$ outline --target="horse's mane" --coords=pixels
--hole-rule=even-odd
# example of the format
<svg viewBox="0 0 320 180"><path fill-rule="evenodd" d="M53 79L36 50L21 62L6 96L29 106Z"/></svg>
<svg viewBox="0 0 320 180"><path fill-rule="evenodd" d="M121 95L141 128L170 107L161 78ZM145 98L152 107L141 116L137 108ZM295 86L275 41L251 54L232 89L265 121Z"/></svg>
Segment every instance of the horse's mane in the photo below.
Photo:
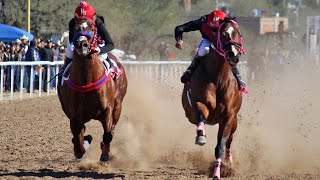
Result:
<svg viewBox="0 0 320 180"><path fill-rule="evenodd" d="M225 18L224 21L225 22L229 22L233 21L237 22L236 17L232 16L229 16Z"/></svg>

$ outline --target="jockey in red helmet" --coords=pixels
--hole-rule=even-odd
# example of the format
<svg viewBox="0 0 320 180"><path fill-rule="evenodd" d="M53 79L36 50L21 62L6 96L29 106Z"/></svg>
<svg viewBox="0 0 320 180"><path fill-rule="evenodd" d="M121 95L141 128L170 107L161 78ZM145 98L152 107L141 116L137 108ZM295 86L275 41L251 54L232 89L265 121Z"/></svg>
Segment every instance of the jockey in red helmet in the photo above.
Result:
<svg viewBox="0 0 320 180"><path fill-rule="evenodd" d="M209 14L203 16L196 20L190 21L184 24L180 25L175 28L175 38L177 42L175 46L179 49L182 49L183 41L183 33L193 31L199 30L202 35L202 40L199 46L198 51L191 64L181 78L181 83L185 83L189 82L191 78L193 73L198 66L200 62L198 59L208 54L210 49L211 42L215 39L215 36L221 23L227 16L223 11L219 10L215 10ZM238 81L240 87L245 88L246 84L241 78L240 74L236 66L233 66L232 71Z"/></svg>
<svg viewBox="0 0 320 180"><path fill-rule="evenodd" d="M83 17L91 19L96 22L95 23L97 28L98 39L99 38L104 41L104 46L99 45L98 50L100 54L98 55L100 56L108 61L111 66L117 70L113 64L110 60L107 55L107 51L108 52L114 49L114 44L110 36L110 35L105 26L103 17L99 17L96 13L94 8L89 4L85 1L81 1L75 10L75 17ZM69 22L69 42L71 42L66 51L66 53L65 68L72 61L73 55L74 45L73 47L72 41L75 34L74 30L75 22L75 18L72 18Z"/></svg>

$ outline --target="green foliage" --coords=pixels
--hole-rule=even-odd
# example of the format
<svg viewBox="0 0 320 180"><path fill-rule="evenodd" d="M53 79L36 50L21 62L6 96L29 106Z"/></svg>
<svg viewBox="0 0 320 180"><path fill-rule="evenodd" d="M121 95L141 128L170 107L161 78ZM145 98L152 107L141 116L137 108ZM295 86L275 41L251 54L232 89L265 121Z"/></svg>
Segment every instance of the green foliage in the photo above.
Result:
<svg viewBox="0 0 320 180"><path fill-rule="evenodd" d="M137 55L150 54L148 53L155 54L153 50L157 47L159 39L168 36L173 39L173 31L179 16L179 6L176 0L96 0L88 0L88 3L92 4L95 8L97 13L103 15L106 21L106 25L117 47L126 50L132 49ZM73 17L75 8L79 1L65 0L40 0L31 0L31 32L37 36L45 36L53 34L61 34L62 32L67 30L69 20ZM14 1L0 0L0 12L1 18L0 22L3 23L16 26L20 28L27 29L27 0L16 0Z"/></svg>
<svg viewBox="0 0 320 180"><path fill-rule="evenodd" d="M71 0L57 0L53 1L45 0L40 1L38 0L31 0L31 11L30 15L31 19L30 23L31 25L31 32L37 36L42 36L40 35L47 34L58 33L66 29L68 21L72 15L71 11L76 5L75 3L71 3ZM12 1L4 0L0 0L0 18L1 16L0 23L12 25L24 29L28 29L27 18L27 0L16 0Z"/></svg>
<svg viewBox="0 0 320 180"><path fill-rule="evenodd" d="M160 0L162 1L154 0L111 0L104 4L97 5L100 1L96 1L92 3L96 7L98 13L99 13L105 17L107 25L112 37L117 44L121 48L125 50L133 50L138 55L155 54L159 39L166 36L172 36L169 38L173 38L173 31L177 23L179 8L178 3L174 0Z"/></svg>
<svg viewBox="0 0 320 180"><path fill-rule="evenodd" d="M190 57L190 51L201 41L201 36L199 32L194 32L186 33L184 37L185 44L183 52L173 48L175 42L174 37L174 28L178 25L197 18L205 14L209 13L216 8L216 0L191 0L193 9L189 12L185 12L179 4L180 0L87 0L91 4L95 7L97 13L104 16L107 28L117 47L126 51L131 50L139 56L140 55L145 57L158 56L157 47L161 41L165 41L171 45L170 51L176 53L178 57ZM76 1L72 0L31 0L31 33L42 37L53 34L61 34L68 29L68 22L74 15L74 10L80 0ZM0 0L0 22L18 27L23 29L27 29L27 0ZM231 8L236 16L250 16L253 8L259 8L266 9L269 15L275 12L279 12L286 13L286 0L276 2L273 0L219 0L219 2L226 2L231 4ZM306 0L307 5L319 5L319 0L312 1Z"/></svg>

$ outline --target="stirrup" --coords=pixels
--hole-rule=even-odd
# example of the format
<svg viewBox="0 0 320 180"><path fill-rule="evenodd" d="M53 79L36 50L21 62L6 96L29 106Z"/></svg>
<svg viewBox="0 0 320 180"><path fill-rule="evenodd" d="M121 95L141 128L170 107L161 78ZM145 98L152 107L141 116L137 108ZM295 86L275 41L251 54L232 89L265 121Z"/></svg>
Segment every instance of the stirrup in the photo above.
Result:
<svg viewBox="0 0 320 180"><path fill-rule="evenodd" d="M240 85L239 86L239 90L245 94L248 94L250 92L244 87L246 86Z"/></svg>
<svg viewBox="0 0 320 180"><path fill-rule="evenodd" d="M244 89L247 85L246 82L240 79L239 80L240 85L244 87Z"/></svg>

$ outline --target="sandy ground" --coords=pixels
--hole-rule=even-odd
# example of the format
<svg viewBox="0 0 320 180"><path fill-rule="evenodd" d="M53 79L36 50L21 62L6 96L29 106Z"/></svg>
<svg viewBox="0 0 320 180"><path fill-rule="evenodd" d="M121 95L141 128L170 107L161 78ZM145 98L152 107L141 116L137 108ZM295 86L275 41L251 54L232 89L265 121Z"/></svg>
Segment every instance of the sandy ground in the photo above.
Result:
<svg viewBox="0 0 320 180"><path fill-rule="evenodd" d="M0 179L169 179L208 179L210 163L214 160L214 149L216 141L217 126L207 127L208 143L202 147L194 146L195 128L185 117L180 100L182 86L177 79L176 82L168 82L164 84L159 84L155 82L139 82L129 81L128 93L125 99L122 116L116 128L111 148L112 154L112 161L104 164L98 162L100 154L99 144L102 137L102 127L98 121L92 121L87 124L87 133L93 135L94 139L90 149L81 160L76 160L73 155L69 122L62 110L57 96L8 101L0 101ZM299 179L320 179L320 145L318 140L320 136L320 106L319 97L320 87L318 78L320 74L319 67L311 67L297 68L289 63L284 72L268 77L264 80L250 83L250 94L244 96L238 128L232 146L235 161L233 173L223 178L227 180L258 179L274 180Z"/></svg>

